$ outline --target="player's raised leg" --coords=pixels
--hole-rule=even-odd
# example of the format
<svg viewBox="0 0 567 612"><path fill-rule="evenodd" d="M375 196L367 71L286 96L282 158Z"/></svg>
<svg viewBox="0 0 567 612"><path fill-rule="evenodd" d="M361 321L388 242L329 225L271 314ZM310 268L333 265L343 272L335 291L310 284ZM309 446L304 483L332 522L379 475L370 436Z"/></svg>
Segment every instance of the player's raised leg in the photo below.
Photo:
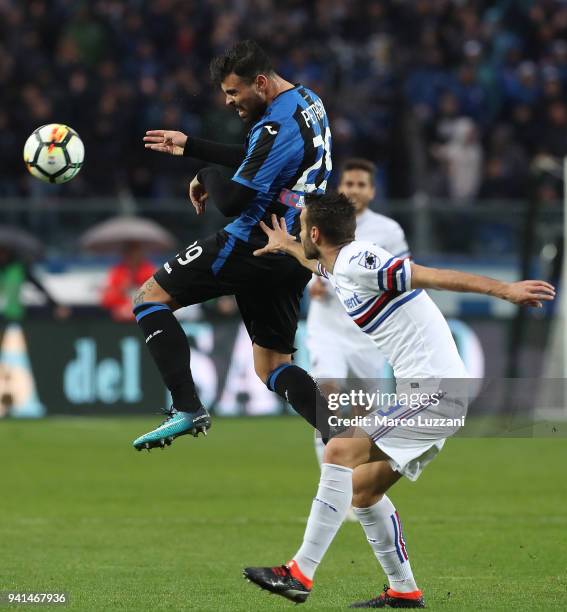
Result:
<svg viewBox="0 0 567 612"><path fill-rule="evenodd" d="M418 588L413 575L399 515L395 507L386 494L387 490L401 478L401 474L393 469L387 461L377 461L360 466L353 473L353 509L365 533L368 542L388 579L389 584L380 595L372 599L351 604L353 608L409 607L414 608L425 607L422 593Z"/></svg>
<svg viewBox="0 0 567 612"><path fill-rule="evenodd" d="M252 341L255 372L268 388L287 402L308 422L322 433L324 437L328 437L328 405L314 379L303 369L292 362L292 356L295 351L294 342L298 323L300 304L304 289L311 275L291 258L286 257L271 261L261 257L250 256L246 267L251 270L256 270L253 287L250 291L238 293L236 299L244 323ZM270 271L265 267L268 262L270 266ZM285 278L285 286L280 280Z"/></svg>
<svg viewBox="0 0 567 612"><path fill-rule="evenodd" d="M276 393L293 407L295 411L315 428L321 430L323 436L327 436L326 419L327 402L318 387L314 379L303 369L292 363L292 355L283 353L254 344L253 349L255 371L261 380L263 380L270 390Z"/></svg>
<svg viewBox="0 0 567 612"><path fill-rule="evenodd" d="M210 416L200 402L190 370L190 348L185 334L173 313L179 306L174 300L158 283L155 278L151 278L139 289L134 298L134 315L144 335L147 346L159 370L165 384L171 393L173 404L169 411L165 411L166 419L155 429L139 437L132 443L137 450L168 446L177 437L191 433L196 436L201 432L205 433L211 424Z"/></svg>

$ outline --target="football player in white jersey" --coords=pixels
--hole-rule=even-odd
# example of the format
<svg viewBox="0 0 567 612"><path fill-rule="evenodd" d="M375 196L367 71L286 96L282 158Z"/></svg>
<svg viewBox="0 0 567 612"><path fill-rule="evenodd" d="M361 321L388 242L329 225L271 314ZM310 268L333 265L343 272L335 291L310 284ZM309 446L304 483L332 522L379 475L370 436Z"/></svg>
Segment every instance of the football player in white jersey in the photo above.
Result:
<svg viewBox="0 0 567 612"><path fill-rule="evenodd" d="M460 404L444 397L440 386L466 377L464 367L445 319L424 289L441 289L490 295L521 305L538 307L555 297L554 287L543 281L532 280L508 283L473 274L425 267L400 259L371 243L354 239L356 222L354 207L345 196L328 194L324 196L307 195L301 216L301 244L288 235L284 220L272 219L273 229L262 226L269 238L268 245L255 253L285 252L294 256L306 267L329 278L348 313L359 327L369 335L391 364L397 383L397 394L414 385L429 392L429 396L410 408L417 414L430 408L437 392L438 410ZM326 446L318 490L313 501L302 545L289 563L276 567L249 567L244 570L245 577L267 590L299 603L306 600L312 588L314 574L343 521L351 502L373 551L389 580L389 585L379 596L351 605L358 608L424 607L424 600L412 573L398 513L385 492L404 475L414 481L423 468L440 450L450 432L432 429L421 432L411 426L385 426L370 418L370 425L364 424L332 438ZM368 466L379 464L381 491L377 496L375 483L368 483ZM374 413L407 416L407 407L398 402Z"/></svg>
<svg viewBox="0 0 567 612"><path fill-rule="evenodd" d="M349 374L362 379L379 377L383 368L384 360L370 339L360 331L348 316L341 305L330 282L323 277L315 276L308 286L311 299L307 321L307 344L311 360L311 374L317 379L345 379ZM355 239L370 241L401 258L409 256L409 251L403 230L397 222L385 216L369 210L369 205L375 196L374 178L376 169L372 162L362 159L350 159L342 167L338 188L339 192L345 194L352 202L356 211L356 224ZM376 354L376 361L370 359L364 354L373 349Z"/></svg>
<svg viewBox="0 0 567 612"><path fill-rule="evenodd" d="M330 282L320 276L314 276L308 287L311 299L307 319L307 347L309 351L311 364L310 373L319 383L322 393L326 396L339 390L337 382L350 376L362 380L382 378L386 361L370 338L360 330L345 312L338 299ZM348 197L354 205L356 213L356 224L355 239L370 241L401 258L408 257L410 253L403 229L393 219L370 210L368 205L375 199L375 181L376 167L370 160L353 158L343 164L337 190ZM315 435L315 448L318 461L322 463L324 447L321 437ZM350 512L349 520L357 520Z"/></svg>

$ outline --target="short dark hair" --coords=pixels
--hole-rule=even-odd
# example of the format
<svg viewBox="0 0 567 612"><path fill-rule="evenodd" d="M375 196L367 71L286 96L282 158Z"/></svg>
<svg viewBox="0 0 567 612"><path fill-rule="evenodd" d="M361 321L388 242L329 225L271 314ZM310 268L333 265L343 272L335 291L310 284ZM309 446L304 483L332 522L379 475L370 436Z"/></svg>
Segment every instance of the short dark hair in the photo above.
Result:
<svg viewBox="0 0 567 612"><path fill-rule="evenodd" d="M305 205L307 212L307 228L316 226L327 241L337 246L349 243L355 239L356 219L356 213L354 205L344 194L336 193L328 193L323 195L309 194L305 196Z"/></svg>
<svg viewBox="0 0 567 612"><path fill-rule="evenodd" d="M342 180L344 173L348 171L355 170L361 170L366 172L369 174L371 183L374 187L375 183L375 177L377 169L375 164L371 161L363 158L348 158L343 164L341 168L340 176L340 180Z"/></svg>
<svg viewBox="0 0 567 612"><path fill-rule="evenodd" d="M221 84L229 74L233 73L249 83L250 83L260 74L273 74L274 70L270 59L263 49L254 40L245 40L237 43L223 54L216 57L210 62L210 74L212 81L216 84Z"/></svg>

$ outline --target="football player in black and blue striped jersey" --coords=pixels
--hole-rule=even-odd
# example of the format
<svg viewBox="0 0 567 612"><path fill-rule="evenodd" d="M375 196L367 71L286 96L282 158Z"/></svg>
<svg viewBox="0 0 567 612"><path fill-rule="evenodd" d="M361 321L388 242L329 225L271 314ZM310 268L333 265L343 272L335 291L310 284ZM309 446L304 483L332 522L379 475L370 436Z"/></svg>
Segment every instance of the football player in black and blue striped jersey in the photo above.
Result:
<svg viewBox="0 0 567 612"><path fill-rule="evenodd" d="M287 401L313 426L328 420L316 417L316 409L326 410L326 403L312 378L292 362L300 299L311 275L293 258L283 253L254 258L253 251L265 245L266 237L258 224L275 214L284 218L290 234L298 236L300 228L299 215L305 193L324 194L331 169L331 133L324 105L317 95L306 87L288 82L275 72L265 52L254 41L243 41L211 62L211 77L224 91L226 101L250 127L245 146L219 144L173 131L150 130L145 137L146 148L165 153L188 156L235 169L230 180L213 167L201 169L190 185L190 198L197 214L205 214L207 205L214 204L226 217L236 217L224 229L209 238L195 240L182 252L168 262L140 288L134 299L134 313L146 339L147 345L172 396L173 406L160 426L134 440L134 447L138 449L169 445L178 436L207 430L210 426L210 416L199 400L190 370L190 350L185 335L173 314L175 309L225 295L234 295L252 342L255 371L268 387Z"/></svg>

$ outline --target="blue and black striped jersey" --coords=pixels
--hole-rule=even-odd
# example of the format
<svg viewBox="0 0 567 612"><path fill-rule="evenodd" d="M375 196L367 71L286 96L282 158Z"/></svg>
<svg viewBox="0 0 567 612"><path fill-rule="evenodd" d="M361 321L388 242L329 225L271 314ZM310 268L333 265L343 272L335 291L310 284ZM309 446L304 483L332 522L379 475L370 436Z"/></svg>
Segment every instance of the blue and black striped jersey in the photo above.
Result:
<svg viewBox="0 0 567 612"><path fill-rule="evenodd" d="M331 152L331 134L327 115L321 100L314 92L300 85L278 95L268 107L264 115L250 130L247 137L245 158L231 179L257 191L256 196L248 208L241 213L239 217L224 228L235 237L255 245L264 245L267 237L257 225L262 219L271 226L271 214L285 217L289 233L299 234L299 217L304 195L308 193L324 193L332 169Z"/></svg>

